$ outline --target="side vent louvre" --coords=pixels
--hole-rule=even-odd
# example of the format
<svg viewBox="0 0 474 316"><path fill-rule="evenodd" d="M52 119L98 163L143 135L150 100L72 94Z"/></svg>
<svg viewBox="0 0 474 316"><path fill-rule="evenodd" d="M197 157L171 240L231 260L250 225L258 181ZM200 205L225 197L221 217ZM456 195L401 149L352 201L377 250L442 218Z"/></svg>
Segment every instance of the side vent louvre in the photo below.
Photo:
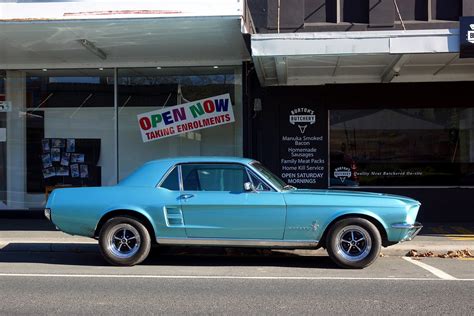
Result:
<svg viewBox="0 0 474 316"><path fill-rule="evenodd" d="M180 208L170 208L164 207L164 216L166 221L166 225L169 227L183 227L184 225L183 217L182 212Z"/></svg>

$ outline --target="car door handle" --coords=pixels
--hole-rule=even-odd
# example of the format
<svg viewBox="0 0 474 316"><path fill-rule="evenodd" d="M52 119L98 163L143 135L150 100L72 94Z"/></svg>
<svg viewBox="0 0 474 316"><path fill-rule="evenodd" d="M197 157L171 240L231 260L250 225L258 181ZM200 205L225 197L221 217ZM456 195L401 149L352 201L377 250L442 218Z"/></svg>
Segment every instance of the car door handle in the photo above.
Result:
<svg viewBox="0 0 474 316"><path fill-rule="evenodd" d="M179 196L179 199L186 199L184 200L194 197L194 194L183 194Z"/></svg>

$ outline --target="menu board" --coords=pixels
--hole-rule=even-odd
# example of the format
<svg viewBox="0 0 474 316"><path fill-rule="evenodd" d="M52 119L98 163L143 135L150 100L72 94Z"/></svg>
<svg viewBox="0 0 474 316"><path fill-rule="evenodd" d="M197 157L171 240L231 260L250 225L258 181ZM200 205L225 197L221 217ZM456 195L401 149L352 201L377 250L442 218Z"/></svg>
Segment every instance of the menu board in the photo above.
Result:
<svg viewBox="0 0 474 316"><path fill-rule="evenodd" d="M303 105L296 105L292 106L282 106L280 109L280 177L288 184L300 188L323 188L328 186L327 161L328 154L327 143L327 114L323 107Z"/></svg>

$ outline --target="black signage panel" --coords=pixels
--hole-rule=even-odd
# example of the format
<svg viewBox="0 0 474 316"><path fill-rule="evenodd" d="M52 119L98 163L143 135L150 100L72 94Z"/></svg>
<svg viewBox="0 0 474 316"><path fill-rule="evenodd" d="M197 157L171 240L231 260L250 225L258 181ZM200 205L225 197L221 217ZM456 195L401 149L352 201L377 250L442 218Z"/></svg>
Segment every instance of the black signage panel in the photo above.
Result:
<svg viewBox="0 0 474 316"><path fill-rule="evenodd" d="M301 104L288 105L280 106L280 127L279 131L280 149L280 177L288 184L300 188L327 188L328 184L328 125L327 110L320 106Z"/></svg>
<svg viewBox="0 0 474 316"><path fill-rule="evenodd" d="M474 58L474 17L461 17L460 20L460 58Z"/></svg>

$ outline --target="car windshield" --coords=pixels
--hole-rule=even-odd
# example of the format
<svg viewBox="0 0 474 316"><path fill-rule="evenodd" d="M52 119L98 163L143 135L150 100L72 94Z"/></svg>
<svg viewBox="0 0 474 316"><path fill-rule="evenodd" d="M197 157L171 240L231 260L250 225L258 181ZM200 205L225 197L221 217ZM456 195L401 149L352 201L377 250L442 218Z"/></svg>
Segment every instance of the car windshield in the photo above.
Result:
<svg viewBox="0 0 474 316"><path fill-rule="evenodd" d="M266 180L279 190L295 189L293 188L295 187L287 185L284 181L274 174L260 163L255 161L250 164L258 171L260 175L264 176Z"/></svg>

